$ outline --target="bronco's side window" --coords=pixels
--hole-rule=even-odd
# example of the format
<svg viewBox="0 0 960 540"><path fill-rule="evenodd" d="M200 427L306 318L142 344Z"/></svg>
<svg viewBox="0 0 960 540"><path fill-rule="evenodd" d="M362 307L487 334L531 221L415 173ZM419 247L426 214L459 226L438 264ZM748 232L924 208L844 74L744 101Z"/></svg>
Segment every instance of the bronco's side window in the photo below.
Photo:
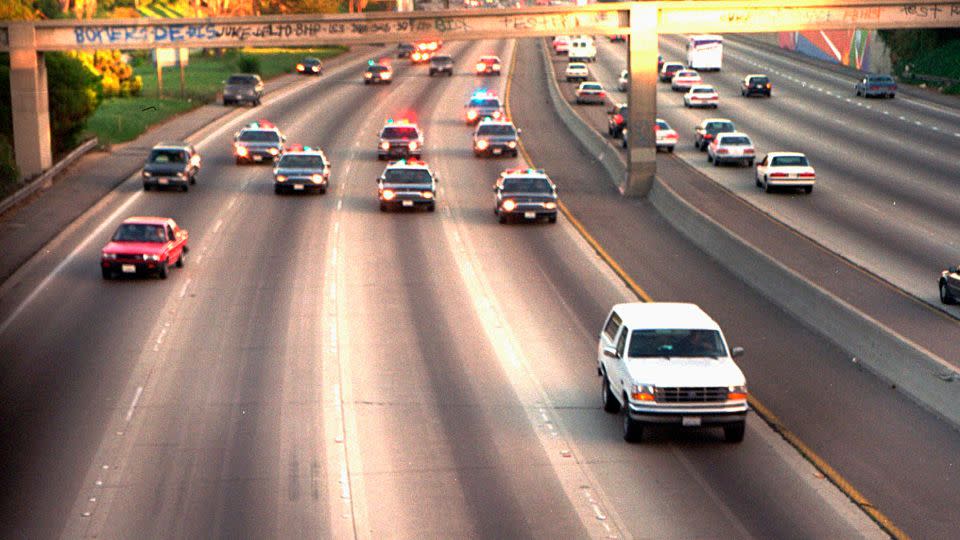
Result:
<svg viewBox="0 0 960 540"><path fill-rule="evenodd" d="M616 312L612 312L604 328L604 333L610 341L613 341L620 326L622 321L620 317Z"/></svg>
<svg viewBox="0 0 960 540"><path fill-rule="evenodd" d="M618 338L616 349L619 358L623 358L624 357L626 341L628 332L628 329L624 328L620 333L619 340Z"/></svg>

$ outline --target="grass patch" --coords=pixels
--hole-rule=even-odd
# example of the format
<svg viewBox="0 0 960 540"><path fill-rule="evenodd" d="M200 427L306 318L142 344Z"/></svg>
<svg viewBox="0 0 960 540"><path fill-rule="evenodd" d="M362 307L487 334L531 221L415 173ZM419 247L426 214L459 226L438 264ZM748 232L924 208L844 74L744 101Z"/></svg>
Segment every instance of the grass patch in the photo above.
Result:
<svg viewBox="0 0 960 540"><path fill-rule="evenodd" d="M179 68L163 68L163 99L158 99L156 71L149 58L134 67L134 73L141 76L143 83L142 97L112 98L104 101L87 123L87 131L98 136L101 142L112 144L132 140L154 125L175 115L215 100L222 87L222 83L229 75L238 71L237 59L240 54L253 56L260 59L261 75L265 80L294 70L296 64L305 56L313 56L324 59L336 56L346 51L346 47L321 47L301 49L244 49L240 51L233 50L222 56L193 55L185 71L185 85L182 99L179 84ZM143 111L149 107L156 107L155 110Z"/></svg>

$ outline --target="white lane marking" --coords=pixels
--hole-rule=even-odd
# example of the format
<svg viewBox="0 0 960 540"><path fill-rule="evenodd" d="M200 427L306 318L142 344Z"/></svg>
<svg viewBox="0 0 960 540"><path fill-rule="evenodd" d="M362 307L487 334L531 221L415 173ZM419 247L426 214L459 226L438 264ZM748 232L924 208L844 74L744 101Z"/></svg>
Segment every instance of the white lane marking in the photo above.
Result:
<svg viewBox="0 0 960 540"><path fill-rule="evenodd" d="M125 421L128 422L130 421L134 412L136 405L137 405L143 391L143 386L138 386L136 390L133 398L127 410L125 417Z"/></svg>
<svg viewBox="0 0 960 540"><path fill-rule="evenodd" d="M336 208L338 211L342 209L343 200L341 199L339 200L338 200Z"/></svg>
<svg viewBox="0 0 960 540"><path fill-rule="evenodd" d="M903 121L906 121L907 119L906 120L905 116L899 116L898 118Z"/></svg>
<svg viewBox="0 0 960 540"><path fill-rule="evenodd" d="M334 234L338 234L339 232L340 225L339 221L336 221L334 224L334 229L333 227L334 233ZM336 250L336 246L335 245L333 249Z"/></svg>
<svg viewBox="0 0 960 540"><path fill-rule="evenodd" d="M228 210L233 208L238 199L238 197L236 194L229 202L227 208Z"/></svg>
<svg viewBox="0 0 960 540"><path fill-rule="evenodd" d="M960 132L955 132L953 135L956 137L960 137Z"/></svg>
<svg viewBox="0 0 960 540"><path fill-rule="evenodd" d="M940 131L940 128L937 126L931 126L931 129L935 131Z"/></svg>
<svg viewBox="0 0 960 540"><path fill-rule="evenodd" d="M923 123L919 121L914 121L915 125L919 126L923 126Z"/></svg>
<svg viewBox="0 0 960 540"><path fill-rule="evenodd" d="M28 296L24 299L4 322L0 327L0 335L4 332L21 313L49 284L81 251L85 250L87 246L95 237L99 236L106 227L114 222L121 213L126 211L128 207L142 196L143 191L137 191L126 201L113 212L82 241L71 251L69 255L54 268Z"/></svg>
<svg viewBox="0 0 960 540"><path fill-rule="evenodd" d="M184 284L179 295L180 300L181 299L185 297L187 290L192 280L192 278L188 278Z"/></svg>
<svg viewBox="0 0 960 540"><path fill-rule="evenodd" d="M888 115L889 117L890 113L890 112L885 110L883 112L884 115Z"/></svg>
<svg viewBox="0 0 960 540"><path fill-rule="evenodd" d="M160 347L167 332L167 328L165 325L161 330L155 342L153 349L156 352L158 352ZM167 327L169 324L167 322Z"/></svg>
<svg viewBox="0 0 960 540"><path fill-rule="evenodd" d="M222 226L223 224L223 219L218 219L213 228L212 231L214 234L218 232Z"/></svg>
<svg viewBox="0 0 960 540"><path fill-rule="evenodd" d="M341 499L350 499L350 488L346 463L341 463L341 478L340 482L341 488Z"/></svg>

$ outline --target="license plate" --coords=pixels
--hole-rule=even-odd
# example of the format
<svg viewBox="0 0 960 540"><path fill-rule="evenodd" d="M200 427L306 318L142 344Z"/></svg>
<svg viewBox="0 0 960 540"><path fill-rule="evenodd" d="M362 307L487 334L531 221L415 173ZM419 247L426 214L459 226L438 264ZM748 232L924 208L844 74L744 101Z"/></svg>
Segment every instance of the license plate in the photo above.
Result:
<svg viewBox="0 0 960 540"><path fill-rule="evenodd" d="M305 187L301 184L294 184L293 186L294 190L303 190L304 188Z"/></svg>
<svg viewBox="0 0 960 540"><path fill-rule="evenodd" d="M687 427L696 427L701 426L702 421L701 417L697 416L683 416L682 419L682 426Z"/></svg>
<svg viewBox="0 0 960 540"><path fill-rule="evenodd" d="M411 207L414 205L414 201L410 200L406 200L402 201L402 206L405 207Z"/></svg>
<svg viewBox="0 0 960 540"><path fill-rule="evenodd" d="M131 264L125 264L121 265L121 271L124 273L135 273L136 271L136 266Z"/></svg>
<svg viewBox="0 0 960 540"><path fill-rule="evenodd" d="M169 179L165 178L160 178L159 180L158 178L158 183L162 185L165 185L169 183Z"/></svg>
<svg viewBox="0 0 960 540"><path fill-rule="evenodd" d="M253 156L254 161L262 161L263 157L261 156Z"/></svg>
<svg viewBox="0 0 960 540"><path fill-rule="evenodd" d="M524 213L524 217L527 219L535 219L536 217L536 212L530 211Z"/></svg>
<svg viewBox="0 0 960 540"><path fill-rule="evenodd" d="M502 153L502 149L498 148L494 148L496 149L493 149L493 154L498 155Z"/></svg>

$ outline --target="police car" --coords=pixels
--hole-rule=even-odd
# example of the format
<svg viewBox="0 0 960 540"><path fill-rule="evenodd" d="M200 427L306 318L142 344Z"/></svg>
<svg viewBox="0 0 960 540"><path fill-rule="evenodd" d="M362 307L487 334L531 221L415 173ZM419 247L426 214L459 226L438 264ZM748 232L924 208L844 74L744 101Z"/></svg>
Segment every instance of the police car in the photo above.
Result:
<svg viewBox="0 0 960 540"><path fill-rule="evenodd" d="M276 164L274 170L274 187L275 193L280 194L286 191L318 191L322 194L326 192L330 177L330 163L321 149L304 146L293 146L285 151Z"/></svg>
<svg viewBox="0 0 960 540"><path fill-rule="evenodd" d="M536 220L545 216L551 224L556 222L558 201L557 188L542 169L524 169L520 168L503 171L493 187L495 194L495 211L500 223L505 223L512 218L528 220Z"/></svg>
<svg viewBox="0 0 960 540"><path fill-rule="evenodd" d="M426 163L413 159L398 161L388 164L381 176L377 179L380 210L384 212L392 208L413 208L421 206L432 212L436 210L436 194L438 179Z"/></svg>
<svg viewBox="0 0 960 540"><path fill-rule="evenodd" d="M381 64L377 63L373 60L369 60L368 65L363 74L364 85L368 85L374 83L382 83L389 84L392 82L393 74L392 70L389 65Z"/></svg>
<svg viewBox="0 0 960 540"><path fill-rule="evenodd" d="M497 95L484 89L477 89L465 106L465 120L467 125L473 125L485 118L491 118L497 120L504 118L505 114L502 103Z"/></svg>
<svg viewBox="0 0 960 540"><path fill-rule="evenodd" d="M489 119L485 119L478 124L473 134L473 150L476 157L493 156L510 154L515 158L518 154L518 135L521 131L515 127L512 122L505 120L500 121Z"/></svg>
<svg viewBox="0 0 960 540"><path fill-rule="evenodd" d="M397 121L389 118L379 133L378 158L380 160L398 157L413 157L418 158L422 157L423 137L418 125L405 119Z"/></svg>
<svg viewBox="0 0 960 540"><path fill-rule="evenodd" d="M237 164L256 162L272 162L279 157L283 150L283 144L287 139L274 124L264 120L252 122L234 134L233 151Z"/></svg>

